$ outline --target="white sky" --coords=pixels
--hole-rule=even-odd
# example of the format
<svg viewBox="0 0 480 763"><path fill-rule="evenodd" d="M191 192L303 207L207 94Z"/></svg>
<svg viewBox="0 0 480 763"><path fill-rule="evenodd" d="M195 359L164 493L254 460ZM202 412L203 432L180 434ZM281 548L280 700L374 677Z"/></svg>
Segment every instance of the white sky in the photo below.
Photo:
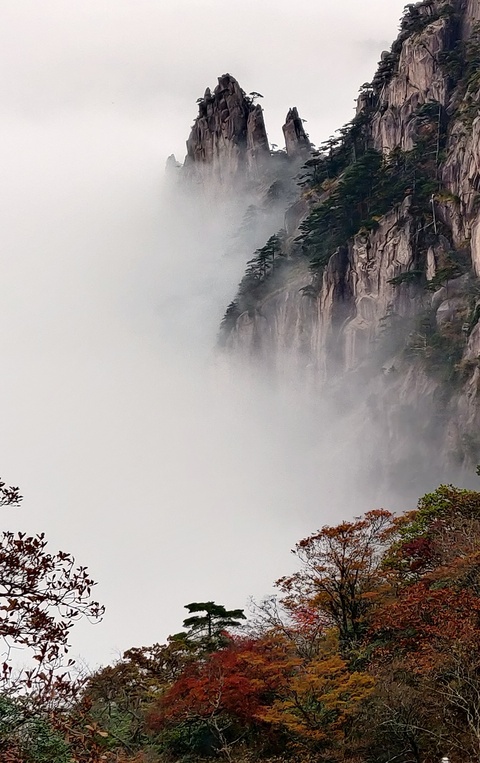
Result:
<svg viewBox="0 0 480 763"><path fill-rule="evenodd" d="M92 628L77 626L72 648L92 664L111 659L128 646L152 643L181 628L184 602L211 598L232 607L245 606L249 595L261 596L290 563L289 550L297 539L331 519L317 464L309 455L316 436L295 406L280 416L260 397L253 402L212 388L207 367L219 318L234 291L240 273L224 271L214 292L209 289L218 260L189 239L172 241L172 220L160 196L164 160L173 151L181 158L200 94L227 70L246 91L261 91L270 141L281 145L281 126L288 108L296 104L313 141L318 144L352 117L358 86L372 78L381 51L392 44L404 2L395 0L229 0L0 0L0 279L0 343L3 361L0 379L0 474L10 483L19 484L26 498L22 512L4 515L4 528L46 532L53 546L72 551L100 583L96 594L109 608L103 625Z"/></svg>

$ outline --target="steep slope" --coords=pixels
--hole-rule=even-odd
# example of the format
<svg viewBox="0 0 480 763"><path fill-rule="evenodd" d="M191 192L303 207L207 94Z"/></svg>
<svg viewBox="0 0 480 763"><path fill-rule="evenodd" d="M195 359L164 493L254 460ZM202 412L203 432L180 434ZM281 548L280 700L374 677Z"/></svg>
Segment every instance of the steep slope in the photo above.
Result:
<svg viewBox="0 0 480 763"><path fill-rule="evenodd" d="M261 107L243 92L238 83L231 75L227 74L219 78L217 86L212 93L210 89L206 89L203 99L199 99L199 113L187 142L187 154L184 166L186 175L192 177L201 172L207 175L204 179L211 186L217 186L223 189L234 184L244 185L257 180L265 173L270 160L270 150Z"/></svg>
<svg viewBox="0 0 480 763"><path fill-rule="evenodd" d="M324 396L334 390L368 443L368 464L390 472L390 480L408 472L422 487L428 474L433 480L447 468L471 471L480 458L479 358L480 354L480 156L479 151L480 45L480 2L428 0L406 8L399 36L388 53L384 53L373 81L362 86L355 119L305 163L302 191L287 213L279 251L244 281L223 322L222 343L226 350L260 362L278 378L293 378Z"/></svg>
<svg viewBox="0 0 480 763"><path fill-rule="evenodd" d="M186 144L187 152L183 166L178 163L173 155L167 160L167 170L170 180L180 184L183 196L187 195L193 203L201 208L201 217L208 218L213 225L221 229L231 238L225 253L241 258L242 266L248 261L252 251L278 230L283 224L286 211L298 195L295 179L302 164L309 155L310 145L296 108L290 109L284 128L287 144L286 150L270 148L261 106L254 101L262 97L259 93L246 94L232 75L223 74L212 92L208 87L203 97L198 99L198 112Z"/></svg>

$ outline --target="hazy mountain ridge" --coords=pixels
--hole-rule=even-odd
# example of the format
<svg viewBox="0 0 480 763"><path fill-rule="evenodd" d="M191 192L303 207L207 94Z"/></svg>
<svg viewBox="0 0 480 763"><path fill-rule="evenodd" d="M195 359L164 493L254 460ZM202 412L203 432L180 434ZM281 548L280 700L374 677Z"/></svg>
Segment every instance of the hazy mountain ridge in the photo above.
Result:
<svg viewBox="0 0 480 763"><path fill-rule="evenodd" d="M116 518L102 537L101 514L88 524L90 546L104 554L122 603L117 629L123 639L144 610L154 628L109 664L92 670L67 658L70 630L78 618L102 619L104 607L90 598L94 581L69 553L49 554L44 534L3 532L1 562L3 575L1 631L5 641L0 694L0 760L9 763L319 763L479 763L480 744L480 492L444 484L420 498L416 510L411 499L431 482L473 475L480 456L478 396L480 339L479 188L480 0L448 3L432 0L407 7L398 39L383 57L372 82L362 85L355 119L316 151L295 108L289 110L284 128L286 151L270 146L257 93L245 94L232 75L223 75L214 91L206 90L189 139L185 165L169 160L170 177L163 200L162 235L151 251L158 269L146 267L142 295L158 297L154 349L161 373L140 361L138 377L125 373L127 384L149 378L120 402L130 415L108 419L109 386L98 409L122 446L136 435L146 441L146 472L135 465L114 481L102 461ZM286 515L299 518L300 539L293 548L296 563L278 569L273 591L251 603L248 618L240 607L252 570L264 585L266 559L273 562ZM170 513L154 526L148 475L169 488L160 494ZM123 492L134 509L124 545L115 525L121 525ZM0 482L0 506L19 508L20 490ZM170 612L177 612L175 597L189 613L160 644ZM246 262L246 271L222 322L216 356L211 351L217 324ZM151 391L165 402L163 408L135 408L131 401ZM89 479L81 495L86 507L98 497L99 488ZM180 600L179 580L185 571L192 593ZM16 669L17 648L35 665ZM157 430L165 430L165 448L157 451ZM165 557L167 574L149 562ZM123 365L113 366L121 392ZM226 581L229 606L217 583ZM89 426L94 417L78 405ZM168 525L180 529L173 541Z"/></svg>
<svg viewBox="0 0 480 763"><path fill-rule="evenodd" d="M480 217L478 204L480 181L478 104L480 92L479 4L474 2L434 0L407 6L398 38L383 56L372 82L362 86L354 120L311 156L304 168L301 191L285 213L284 226L274 243L258 250L222 325L222 343L228 352L263 365L275 379L293 378L319 393L333 390L369 439L368 465L373 470L394 464L394 471L409 469L421 490L423 475L447 468L470 471L480 458L478 390L480 343ZM252 165L251 156L262 155L263 168L268 167L263 126L257 145L251 132L245 136L244 163L246 177L261 177L259 164ZM231 166L228 144L217 120L213 130L214 168ZM212 141L201 114L192 133L198 143ZM263 125L258 106L252 106L248 117ZM189 173L193 156L191 136L186 168ZM301 134L296 141L304 153L308 139ZM292 143L287 140L288 154L293 155ZM202 161L209 162L208 152L203 152Z"/></svg>

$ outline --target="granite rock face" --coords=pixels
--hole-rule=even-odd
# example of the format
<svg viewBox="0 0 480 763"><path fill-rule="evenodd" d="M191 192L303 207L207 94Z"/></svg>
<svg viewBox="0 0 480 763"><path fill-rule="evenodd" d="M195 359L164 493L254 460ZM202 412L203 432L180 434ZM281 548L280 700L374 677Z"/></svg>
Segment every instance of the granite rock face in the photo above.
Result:
<svg viewBox="0 0 480 763"><path fill-rule="evenodd" d="M200 179L202 183L220 191L233 187L243 187L254 181L258 181L265 172L270 160L270 150L262 111L261 107L245 94L234 77L228 73L218 78L218 84L212 93L208 87L199 103L199 112L187 141L187 153L184 166L185 174L191 178Z"/></svg>
<svg viewBox="0 0 480 763"><path fill-rule="evenodd" d="M451 36L452 23L449 18L439 18L429 23L418 33L406 39L400 50L395 76L381 88L376 112L371 122L371 134L374 148L385 153L390 152L397 148L407 151L412 149L415 141L413 116L419 107L426 103L434 101L442 107L447 106L448 90L448 78L440 62L441 54L447 49ZM426 20L433 18L434 4L423 7L423 15Z"/></svg>
<svg viewBox="0 0 480 763"><path fill-rule="evenodd" d="M308 137L305 132L302 119L299 116L297 108L295 107L289 110L287 114L285 123L282 128L285 140L287 155L292 158L300 157L306 159L309 155L311 151L311 145Z"/></svg>
<svg viewBox="0 0 480 763"><path fill-rule="evenodd" d="M477 74L480 64L469 64L478 41L479 0L425 0L412 7L390 52L384 55L372 84L363 90L358 102L357 118L368 149L379 152L387 163L399 152L408 156L421 137L418 116L428 111L429 124L420 128L438 140L430 143L435 170L431 180L431 194L420 211L407 186L402 201L375 220L375 224L345 236L344 244L332 250L327 263L313 278L299 251L303 222L313 209L327 202L343 176L301 193L286 212L282 268L251 296L246 310L238 300L238 315L229 324L223 341L227 351L265 366L276 380L291 380L321 396L338 388L343 399L354 398L352 417L363 426L364 444L370 440L383 468L390 466L391 480L403 466L418 474L419 483L437 470L440 478L447 467L471 472L480 457L480 78ZM307 140L296 110L290 110L284 130L288 154L307 152Z"/></svg>
<svg viewBox="0 0 480 763"><path fill-rule="evenodd" d="M339 401L352 430L360 432L366 469L384 473L393 484L405 470L421 489L428 474L444 478L446 468L471 470L480 460L480 193L480 2L476 0L424 0L408 7L391 50L383 54L373 81L362 88L351 133L357 135L353 143L336 149L336 176L328 172L299 191L295 179L302 164L315 157L296 107L289 110L283 129L287 151L270 151L261 107L255 103L256 94L246 95L231 74L221 76L213 93L208 88L199 102L199 112L187 143L187 157L181 170L172 159L169 168L218 197L241 193L248 197L249 253L244 256L250 268L226 316L222 331L222 351L262 369L277 386L288 385L317 397ZM369 152L380 156L385 168L395 161L404 167L427 157L428 177L413 169L389 208L346 232L340 244L338 239L313 275L304 249L305 221L313 211L329 205L349 172L354 172L360 157ZM250 260L251 252L277 230L277 237L255 253L259 260ZM417 184L424 183L423 197L419 200Z"/></svg>
<svg viewBox="0 0 480 763"><path fill-rule="evenodd" d="M323 273L321 286L316 297L306 297L302 289L307 289L312 279L307 264L298 266L283 288L276 289L264 296L257 310L241 315L229 336L229 347L239 353L244 345L248 354L254 346L255 353L263 358L275 359L275 365L281 373L287 374L293 357L296 369L309 369L308 373L315 376L319 389L334 373L350 371L362 363L378 334L385 315L390 311L403 318L415 314L416 302L407 289L400 289L388 282L402 272L409 269L415 261L415 224L409 213L410 202L407 198L405 203L381 220L378 228L373 235L358 233L348 244L333 255Z"/></svg>
<svg viewBox="0 0 480 763"><path fill-rule="evenodd" d="M480 20L480 6L477 0L467 0L462 6L462 15L461 19L462 25L462 35L464 39L468 39L472 34L474 27Z"/></svg>

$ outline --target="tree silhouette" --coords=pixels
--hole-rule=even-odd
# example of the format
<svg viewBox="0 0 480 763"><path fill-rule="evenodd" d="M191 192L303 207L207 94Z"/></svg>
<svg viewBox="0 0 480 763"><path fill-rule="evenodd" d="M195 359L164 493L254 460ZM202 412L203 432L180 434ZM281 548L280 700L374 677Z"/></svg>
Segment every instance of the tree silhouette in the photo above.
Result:
<svg viewBox="0 0 480 763"><path fill-rule="evenodd" d="M90 597L95 584L85 566L77 566L73 557L63 551L53 554L48 551L44 534L29 536L22 532L3 531L0 535L0 634L4 647L0 672L0 689L7 686L11 690L12 670L10 660L12 648L25 648L33 661L32 667L23 671L19 680L24 691L35 692L37 699L70 690L70 685L63 661L68 649L69 633L75 621L84 617L92 621L100 620L105 609ZM18 488L8 486L0 480L0 507L18 507L22 499Z"/></svg>
<svg viewBox="0 0 480 763"><path fill-rule="evenodd" d="M238 621L246 619L243 609L228 610L222 605L218 605L211 601L207 602L196 602L185 605L185 607L192 616L186 618L183 623L183 627L188 629L187 637L204 642L208 648L217 647L224 637L224 632L227 628L236 627L242 624Z"/></svg>

